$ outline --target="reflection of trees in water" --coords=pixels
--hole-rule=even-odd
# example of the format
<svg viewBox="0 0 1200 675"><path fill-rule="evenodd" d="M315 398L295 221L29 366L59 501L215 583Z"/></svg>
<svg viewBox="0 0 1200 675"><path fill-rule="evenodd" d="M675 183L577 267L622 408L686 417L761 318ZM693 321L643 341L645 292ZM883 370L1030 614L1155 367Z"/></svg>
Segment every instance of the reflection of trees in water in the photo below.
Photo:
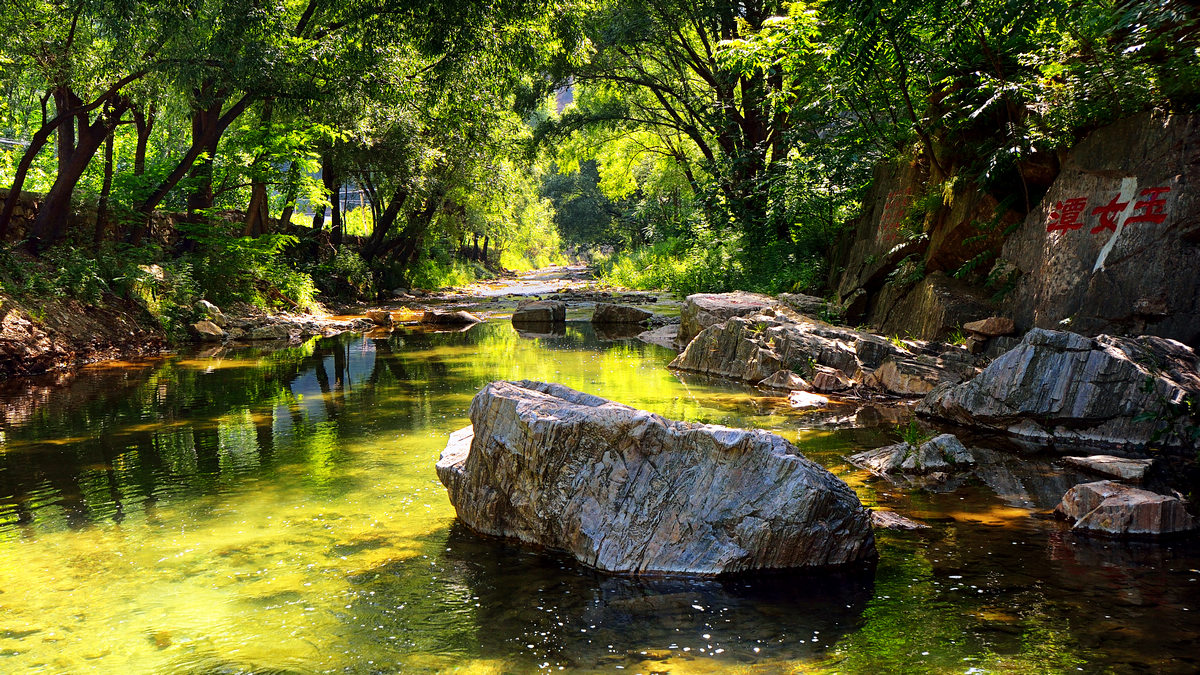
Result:
<svg viewBox="0 0 1200 675"><path fill-rule="evenodd" d="M647 660L646 653L658 659L713 659L715 664L815 659L859 624L859 618L873 592L873 567L847 572L817 573L790 572L714 579L684 578L640 579L604 575L582 567L557 554L536 552L504 542L477 537L456 523L445 543L429 546L441 555L419 556L359 575L355 580L358 599L349 612L353 625L380 626L386 634L404 636L400 651L461 651L465 657L515 659L512 667L530 671L544 664L574 668L635 664ZM444 617L444 622L430 625L430 616Z"/></svg>
<svg viewBox="0 0 1200 675"><path fill-rule="evenodd" d="M236 475L270 467L274 461L295 461L297 457L277 457L276 438L279 414L291 435L301 436L312 426L291 391L292 383L313 372L321 388L324 418L336 421L346 407L352 337L319 340L310 348L294 348L265 353L260 349L239 350L212 362L212 369L178 358L133 371L121 369L84 371L68 385L39 396L37 407L18 424L6 426L0 466L0 522L33 523L49 507L57 507L69 528L104 519L120 520L131 503L150 509L162 495L207 494L221 480L236 480ZM21 409L20 399L10 399L6 406ZM242 424L247 434L235 433ZM235 451L239 461L229 460Z"/></svg>

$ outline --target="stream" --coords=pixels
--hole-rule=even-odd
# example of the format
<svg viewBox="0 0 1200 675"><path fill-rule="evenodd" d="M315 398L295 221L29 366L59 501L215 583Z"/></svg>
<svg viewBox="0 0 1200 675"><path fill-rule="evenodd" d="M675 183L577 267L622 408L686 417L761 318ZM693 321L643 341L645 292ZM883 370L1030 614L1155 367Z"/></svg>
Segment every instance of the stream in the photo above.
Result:
<svg viewBox="0 0 1200 675"><path fill-rule="evenodd" d="M850 466L845 455L896 441L894 410L842 406L806 413L751 388L674 374L666 368L674 353L633 339L601 340L587 322L569 321L562 335L520 337L506 320L492 320L461 332L427 332L419 328L319 339L286 348L246 347L89 366L62 387L22 381L0 391L0 672L226 673L502 673L1075 672L1195 672L1200 666L1200 554L1191 544L1144 545L1078 538L1048 514L1059 496L1082 477L1053 465L1051 458L981 449L982 464L973 474L925 485L895 485ZM896 511L932 527L914 532L879 531L880 562L871 568L824 574L783 573L712 580L638 580L600 575L557 555L472 536L461 527L432 469L449 433L465 425L471 397L496 378L553 381L677 419L772 430L848 482L868 506Z"/></svg>

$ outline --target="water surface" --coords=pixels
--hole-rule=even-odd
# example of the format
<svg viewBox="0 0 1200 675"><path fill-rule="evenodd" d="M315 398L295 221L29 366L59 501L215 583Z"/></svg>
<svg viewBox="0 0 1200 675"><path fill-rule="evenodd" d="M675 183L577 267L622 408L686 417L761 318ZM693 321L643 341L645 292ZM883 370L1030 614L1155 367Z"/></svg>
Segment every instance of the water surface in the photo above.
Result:
<svg viewBox="0 0 1200 675"><path fill-rule="evenodd" d="M843 455L894 440L890 411L803 413L749 388L676 376L664 367L673 354L632 340L600 341L587 324L570 323L561 335L522 338L505 322L489 322L460 333L399 332L313 341L297 348L224 350L87 369L63 388L23 383L0 394L0 671L152 673L416 673L635 672L650 673L1195 671L1200 653L1200 556L1184 545L1139 546L1074 538L1046 513L1076 479L1042 458L983 452L986 466L974 475L926 487L888 484L849 467ZM878 566L833 575L785 574L718 580L634 580L601 576L558 556L475 537L460 527L432 468L450 432L465 425L469 400L488 380L524 378L554 381L675 418L776 430L851 484L867 503L930 522L928 532L881 534Z"/></svg>

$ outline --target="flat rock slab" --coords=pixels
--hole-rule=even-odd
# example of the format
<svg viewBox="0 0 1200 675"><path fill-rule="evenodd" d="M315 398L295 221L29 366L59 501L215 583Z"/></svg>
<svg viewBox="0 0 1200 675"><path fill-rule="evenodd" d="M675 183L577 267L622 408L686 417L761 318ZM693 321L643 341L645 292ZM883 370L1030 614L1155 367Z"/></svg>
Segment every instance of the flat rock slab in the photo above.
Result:
<svg viewBox="0 0 1200 675"><path fill-rule="evenodd" d="M765 432L675 421L554 384L523 381L490 383L474 397L470 410L472 427L453 434L436 468L461 521L474 531L568 552L581 562L604 571L640 575L675 574L713 575L760 569L831 567L875 557L870 515L847 484L804 457L784 438Z"/></svg>
<svg viewBox="0 0 1200 675"><path fill-rule="evenodd" d="M1071 456L1063 457L1061 463L1095 473L1123 480L1139 482L1143 480L1146 473L1154 463L1154 459L1137 459L1123 458L1110 455L1093 455L1089 456Z"/></svg>
<svg viewBox="0 0 1200 675"><path fill-rule="evenodd" d="M1173 496L1168 496L1106 480L1077 485L1069 490L1055 510L1055 514L1075 522L1072 530L1110 536L1151 537L1189 532L1196 529L1196 522L1187 512L1184 502Z"/></svg>
<svg viewBox="0 0 1200 675"><path fill-rule="evenodd" d="M1069 332L1032 329L1016 347L997 358L977 376L961 385L939 385L918 405L917 413L971 427L1002 431L1042 442L1057 441L1143 450L1153 444L1163 447L1195 447L1185 428L1159 429L1163 422L1142 417L1143 412L1168 414L1167 405L1182 405L1188 396L1200 396L1200 381L1196 355L1189 347L1173 340L1149 336L1131 338L1101 335L1093 339Z"/></svg>
<svg viewBox="0 0 1200 675"><path fill-rule="evenodd" d="M597 303L591 321L595 324L639 324L648 320L654 316L652 312L631 306L608 303Z"/></svg>
<svg viewBox="0 0 1200 675"><path fill-rule="evenodd" d="M891 511L871 510L872 525L876 528L903 531L911 531L929 529L929 525L907 518Z"/></svg>

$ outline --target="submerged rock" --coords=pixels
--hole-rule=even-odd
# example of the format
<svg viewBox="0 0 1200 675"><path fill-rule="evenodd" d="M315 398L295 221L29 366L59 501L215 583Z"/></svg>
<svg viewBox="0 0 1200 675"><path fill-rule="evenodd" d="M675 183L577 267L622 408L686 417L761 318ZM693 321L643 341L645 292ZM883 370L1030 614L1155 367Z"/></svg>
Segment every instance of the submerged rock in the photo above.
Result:
<svg viewBox="0 0 1200 675"><path fill-rule="evenodd" d="M710 294L706 293L687 296L680 312L681 323L676 343L681 347L685 346L702 331L711 326L722 323L731 318L757 313L776 305L776 301L767 296L748 292L738 291L730 293Z"/></svg>
<svg viewBox="0 0 1200 675"><path fill-rule="evenodd" d="M881 474L900 473L922 474L974 465L976 460L957 438L950 434L941 434L915 448L909 443L905 442L856 454L848 458L852 463Z"/></svg>
<svg viewBox="0 0 1200 675"><path fill-rule="evenodd" d="M1169 433L1154 441L1161 422L1151 419L1138 421L1141 413L1168 415L1167 405L1181 405L1187 396L1200 396L1200 379L1195 352L1179 342L1150 336L1127 338L1102 335L1094 339L1067 332L1036 329L1030 331L1017 347L995 359L980 375L961 385L939 385L916 408L919 414L968 426L1005 431L1025 438L1143 448L1151 444L1184 446L1195 443L1184 433Z"/></svg>
<svg viewBox="0 0 1200 675"><path fill-rule="evenodd" d="M566 306L564 302L551 300L524 301L519 304L512 317L512 323L525 323L540 324L560 322L565 321L565 314Z"/></svg>
<svg viewBox="0 0 1200 675"><path fill-rule="evenodd" d="M597 303L595 307L591 321L595 324L637 324L647 321L653 316L652 312L635 307L608 303Z"/></svg>
<svg viewBox="0 0 1200 675"><path fill-rule="evenodd" d="M1118 457L1110 455L1093 455L1085 457L1073 456L1062 457L1061 463L1091 472L1123 480L1139 482L1143 480L1146 473L1154 463L1154 459L1135 459Z"/></svg>
<svg viewBox="0 0 1200 675"><path fill-rule="evenodd" d="M1068 491L1055 511L1056 515L1075 521L1072 530L1114 536L1157 536L1187 532L1196 529L1196 523L1186 510L1184 502L1176 497L1163 495L1107 480L1077 485Z"/></svg>
<svg viewBox="0 0 1200 675"><path fill-rule="evenodd" d="M765 432L674 421L555 384L524 381L489 383L473 400L469 411L473 426L453 434L436 467L462 522L475 531L566 551L582 562L605 571L636 574L680 573L709 575L758 569L836 566L876 556L869 514L848 485L806 458L786 440Z"/></svg>

